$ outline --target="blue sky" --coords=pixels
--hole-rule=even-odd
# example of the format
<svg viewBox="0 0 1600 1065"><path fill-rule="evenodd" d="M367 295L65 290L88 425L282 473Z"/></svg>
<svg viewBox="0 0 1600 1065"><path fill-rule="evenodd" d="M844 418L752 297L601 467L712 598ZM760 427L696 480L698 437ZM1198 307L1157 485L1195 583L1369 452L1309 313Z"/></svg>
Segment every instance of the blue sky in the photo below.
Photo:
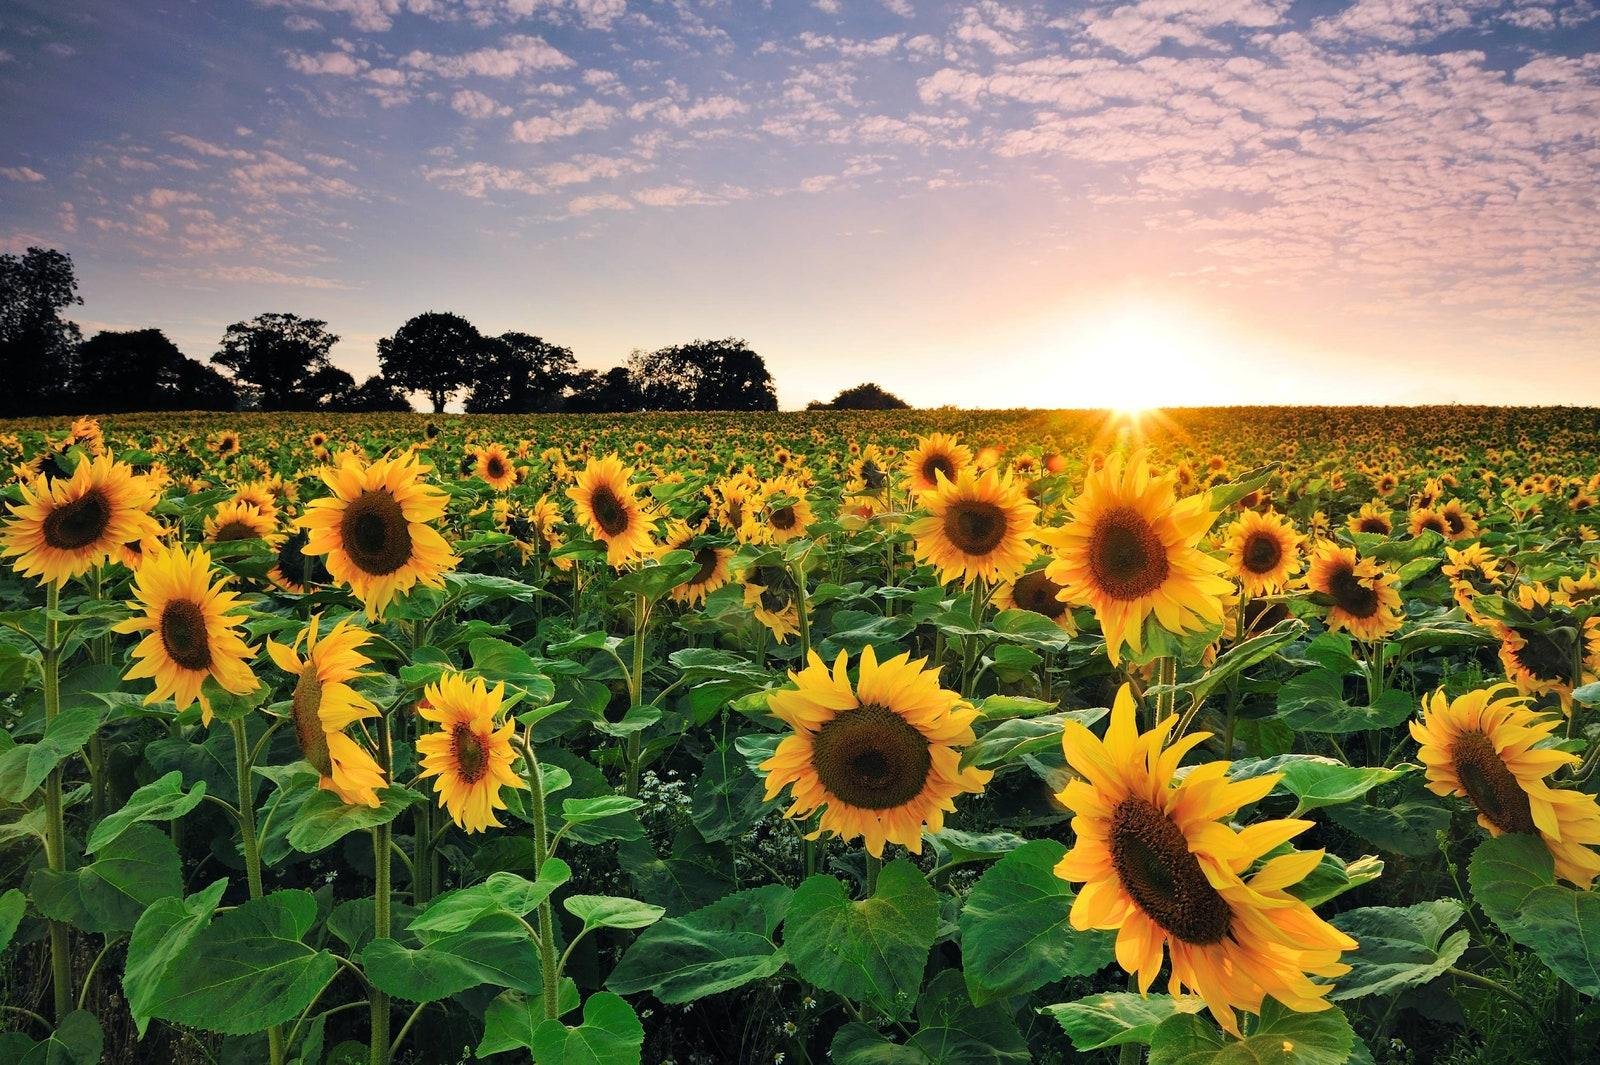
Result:
<svg viewBox="0 0 1600 1065"><path fill-rule="evenodd" d="M786 408L871 378L921 404L1134 406L1223 401L1600 401L1592 360L1600 341L1600 12L1590 0L1154 0L1097 4L860 0L229 0L85 2L4 1L0 13L0 247L59 246L79 264L84 329L160 326L192 356L209 357L227 323L272 309L323 317L342 338L336 359L359 376L375 368L375 341L422 309L457 310L487 331L526 330L570 346L588 366L696 336L742 335L768 358Z"/></svg>

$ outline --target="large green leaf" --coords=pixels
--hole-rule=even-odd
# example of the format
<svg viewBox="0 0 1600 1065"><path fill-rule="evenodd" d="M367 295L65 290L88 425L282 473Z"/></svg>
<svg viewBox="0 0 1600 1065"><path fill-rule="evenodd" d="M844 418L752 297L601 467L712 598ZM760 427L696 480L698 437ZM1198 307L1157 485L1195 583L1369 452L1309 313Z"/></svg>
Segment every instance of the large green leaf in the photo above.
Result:
<svg viewBox="0 0 1600 1065"><path fill-rule="evenodd" d="M92 1013L80 1009L67 1014L49 1036L32 1047L17 1060L17 1065L96 1065L102 1060L103 1034L99 1021Z"/></svg>
<svg viewBox="0 0 1600 1065"><path fill-rule="evenodd" d="M559 858L548 858L537 880L531 881L515 873L497 872L490 875L484 882L454 891L435 899L408 927L414 932L442 935L468 928L484 912L500 909L522 916L531 912L571 878L571 868Z"/></svg>
<svg viewBox="0 0 1600 1065"><path fill-rule="evenodd" d="M0 754L0 801L21 803L36 791L55 767L82 748L99 727L104 711L103 705L94 704L64 710L46 726L43 736L37 743L16 744Z"/></svg>
<svg viewBox="0 0 1600 1065"><path fill-rule="evenodd" d="M953 970L945 970L928 985L917 1005L917 1029L904 1044L896 1044L873 1028L856 1021L839 1030L830 1047L830 1060L841 1065L1024 1065L1033 1059L1008 1010L998 1005L979 1007L970 1002L961 975Z"/></svg>
<svg viewBox="0 0 1600 1065"><path fill-rule="evenodd" d="M380 806L375 808L357 804L347 804L334 793L320 789L306 798L294 813L294 821L286 837L295 850L312 853L323 850L352 832L370 829L390 822L402 812L424 797L418 793L399 784L379 789Z"/></svg>
<svg viewBox="0 0 1600 1065"><path fill-rule="evenodd" d="M775 943L776 932L792 893L785 885L775 884L740 892L680 918L667 918L647 929L630 946L608 978L605 986L626 996L648 990L664 1003L677 1004L720 993L775 974L786 961L785 951Z"/></svg>
<svg viewBox="0 0 1600 1065"><path fill-rule="evenodd" d="M1270 998L1264 1001L1260 1017L1246 1038L1237 1041L1222 1031L1209 1017L1183 1013L1164 1021L1155 1031L1150 1046L1149 1065L1346 1065L1356 1040L1346 1016L1336 1008L1313 1013L1295 1013Z"/></svg>
<svg viewBox="0 0 1600 1065"><path fill-rule="evenodd" d="M1350 766L1332 759L1316 757L1306 757L1285 761L1281 767L1282 777L1281 786L1295 795L1299 801L1293 816L1297 817L1314 809L1355 801L1377 786L1398 778L1414 768L1408 764L1393 768Z"/></svg>
<svg viewBox="0 0 1600 1065"><path fill-rule="evenodd" d="M528 995L520 991L506 990L491 1001L484 1011L484 1034L474 1053L475 1058L482 1058L512 1050L532 1050L534 1030L546 1019L542 995ZM558 1007L561 1017L580 1007L581 998L577 985L570 977L563 977L559 984Z"/></svg>
<svg viewBox="0 0 1600 1065"><path fill-rule="evenodd" d="M963 766L975 765L988 768L1018 763L1026 755L1060 750L1063 723L1071 719L1089 727L1109 712L1107 708L1097 707L1056 713L1027 718L1012 718L1003 721L982 735L976 742L963 750L961 762Z"/></svg>
<svg viewBox="0 0 1600 1065"><path fill-rule="evenodd" d="M573 895L563 899L563 907L583 922L584 932L600 928L636 929L650 926L662 918L666 908L624 897L587 895Z"/></svg>
<svg viewBox="0 0 1600 1065"><path fill-rule="evenodd" d="M217 917L167 967L147 1003L149 1016L225 1034L246 1034L294 1019L315 999L339 967L331 952L313 948L304 941L316 921L318 907L314 896L305 891L287 889L250 901Z"/></svg>
<svg viewBox="0 0 1600 1065"><path fill-rule="evenodd" d="M568 1027L559 1020L544 1020L533 1032L533 1057L536 1065L639 1065L644 1035L643 1027L633 1009L626 1001L614 993L603 991L591 996L583 1005L581 1024L577 1028Z"/></svg>
<svg viewBox="0 0 1600 1065"><path fill-rule="evenodd" d="M1095 995L1072 1002L1044 1007L1039 1011L1054 1017L1072 1041L1075 1048L1082 1053L1129 1043L1149 1044L1159 1026L1168 1019L1181 1013L1196 1013L1205 1007L1198 997L1177 998L1161 994L1140 995L1132 992L1109 992Z"/></svg>
<svg viewBox="0 0 1600 1065"><path fill-rule="evenodd" d="M1533 950L1553 972L1585 995L1600 996L1600 895L1592 891L1577 891L1555 880L1553 859L1541 838L1524 835L1505 835L1480 843L1469 865L1469 879L1474 899L1508 937Z"/></svg>
<svg viewBox="0 0 1600 1065"><path fill-rule="evenodd" d="M485 983L538 995L543 986L539 952L524 922L516 915L500 908L479 912L469 925L441 933L426 930L419 934L424 945L414 950L392 939L373 939L364 946L359 958L363 971L374 985L392 996L414 1002L432 1002Z"/></svg>
<svg viewBox="0 0 1600 1065"><path fill-rule="evenodd" d="M202 801L206 788L204 781L197 782L187 793L182 788L182 772L174 770L136 790L122 807L110 813L95 827L88 840L86 852L93 853L112 841L130 826L138 822L175 820L189 813Z"/></svg>
<svg viewBox="0 0 1600 1065"><path fill-rule="evenodd" d="M691 796L690 816L704 839L711 843L744 833L763 806L764 784L762 777L751 771L732 744L718 743L705 759Z"/></svg>
<svg viewBox="0 0 1600 1065"><path fill-rule="evenodd" d="M141 1038L152 1016L151 1009L161 979L174 960L187 953L194 940L206 927L228 884L225 878L214 882L205 889L184 899L172 898L159 900L145 911L134 928L130 939L123 977L123 989Z"/></svg>
<svg viewBox="0 0 1600 1065"><path fill-rule="evenodd" d="M785 945L796 971L809 982L853 1000L870 1003L891 1017L904 1017L915 1003L927 957L937 934L939 897L914 865L901 858L882 868L874 895L862 901L850 901L844 883L822 873L804 880L791 899L785 921Z"/></svg>
<svg viewBox="0 0 1600 1065"><path fill-rule="evenodd" d="M1068 920L1075 894L1071 886L1053 873L1054 868L1067 851L1060 842L1038 839L1010 852L987 870L970 892L959 917L963 966L967 989L975 1005L1031 990L1067 976L1083 976L1097 971L1112 962L1114 938L1110 933L1075 931Z"/></svg>
<svg viewBox="0 0 1600 1065"><path fill-rule="evenodd" d="M1343 958L1352 970L1339 980L1329 999L1339 1001L1377 994L1392 994L1409 987L1426 984L1442 974L1460 958L1469 945L1470 935L1464 928L1445 936L1465 911L1461 903L1453 899L1442 899L1401 908L1369 907L1338 914L1330 923L1356 940L1360 947Z"/></svg>
<svg viewBox="0 0 1600 1065"><path fill-rule="evenodd" d="M1281 686L1277 696L1278 717L1296 731L1340 734L1395 726L1406 720L1415 709L1412 697L1393 689L1382 691L1372 705L1357 705L1346 701L1343 696L1344 681L1342 675L1330 669L1316 669L1295 676Z"/></svg>
<svg viewBox="0 0 1600 1065"><path fill-rule="evenodd" d="M132 930L147 907L160 899L182 896L183 880L178 852L168 835L149 825L134 825L103 847L95 861L74 871L58 872L43 868L36 869L29 881L29 892L40 914L92 932L111 933Z"/></svg>
<svg viewBox="0 0 1600 1065"><path fill-rule="evenodd" d="M25 912L27 899L21 890L12 887L0 896L0 952L3 952L10 943Z"/></svg>

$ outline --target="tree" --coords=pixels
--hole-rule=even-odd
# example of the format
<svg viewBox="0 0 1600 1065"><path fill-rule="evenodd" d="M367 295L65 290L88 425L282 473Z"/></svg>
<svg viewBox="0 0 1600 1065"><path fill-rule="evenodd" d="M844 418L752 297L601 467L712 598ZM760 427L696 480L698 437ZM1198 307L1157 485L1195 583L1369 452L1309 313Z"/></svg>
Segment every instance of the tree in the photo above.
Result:
<svg viewBox="0 0 1600 1065"><path fill-rule="evenodd" d="M567 390L577 380L578 368L572 350L552 344L539 337L517 332L508 332L482 342L479 359L475 362L472 392L464 405L468 413L515 413L559 410Z"/></svg>
<svg viewBox="0 0 1600 1065"><path fill-rule="evenodd" d="M709 341L699 340L646 353L635 351L628 362L629 373L646 410L777 410L775 387L763 359L740 338Z"/></svg>
<svg viewBox="0 0 1600 1065"><path fill-rule="evenodd" d="M807 410L875 410L908 409L909 405L897 396L883 389L875 383L865 383L839 392L831 402L813 401L807 405Z"/></svg>
<svg viewBox="0 0 1600 1065"><path fill-rule="evenodd" d="M429 311L409 319L390 337L378 340L378 353L383 377L406 390L427 393L435 413L439 413L454 393L473 384L474 366L480 354L482 339L477 329L463 317L450 313Z"/></svg>
<svg viewBox="0 0 1600 1065"><path fill-rule="evenodd" d="M346 394L336 405L337 410L355 412L411 412L413 409L404 390L379 375L371 375L366 380Z"/></svg>
<svg viewBox="0 0 1600 1065"><path fill-rule="evenodd" d="M212 361L229 369L235 380L260 409L271 411L313 409L325 405L330 397L355 385L349 375L333 367L327 355L339 338L327 330L325 322L285 313L268 313L229 326Z"/></svg>
<svg viewBox="0 0 1600 1065"><path fill-rule="evenodd" d="M101 331L78 347L70 377L70 407L75 411L94 413L151 410L231 410L237 405L237 392L230 380L215 370L186 357L162 331L154 328L129 331Z"/></svg>
<svg viewBox="0 0 1600 1065"><path fill-rule="evenodd" d="M81 304L71 257L57 250L29 247L23 255L0 254L0 377L5 383L0 392L0 414L31 414L58 411L65 396L72 353L82 337L77 325L61 317L61 311L74 304Z"/></svg>
<svg viewBox="0 0 1600 1065"><path fill-rule="evenodd" d="M642 402L628 367L619 366L602 373L592 370L577 371L571 385L571 393L563 405L566 411L585 413L614 413L640 410Z"/></svg>

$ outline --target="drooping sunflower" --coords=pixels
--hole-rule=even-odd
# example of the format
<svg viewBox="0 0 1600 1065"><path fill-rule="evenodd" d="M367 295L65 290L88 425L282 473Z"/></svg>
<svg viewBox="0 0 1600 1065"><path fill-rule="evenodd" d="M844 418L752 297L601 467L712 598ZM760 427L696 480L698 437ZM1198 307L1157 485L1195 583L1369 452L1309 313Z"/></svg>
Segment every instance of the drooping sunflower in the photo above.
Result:
<svg viewBox="0 0 1600 1065"><path fill-rule="evenodd" d="M201 686L208 676L227 692L241 695L258 688L258 681L246 660L256 655L255 649L246 645L238 630L244 621L238 595L226 590L227 577L212 582L210 555L204 550L154 544L145 551L143 561L134 576L132 609L136 615L112 627L117 633L147 633L133 651L135 662L123 679L154 679L154 690L143 700L147 704L171 697L180 711L199 699L203 723L210 724L211 706Z"/></svg>
<svg viewBox="0 0 1600 1065"><path fill-rule="evenodd" d="M991 582L1006 581L1020 573L1036 554L1031 541L1038 510L1009 472L1001 475L991 469L979 475L969 466L950 479L939 472L935 489L920 494L921 504L930 514L910 524L906 530L915 538L915 556L918 561L931 563L938 571L941 582L961 581L965 585L978 577Z"/></svg>
<svg viewBox="0 0 1600 1065"><path fill-rule="evenodd" d="M456 824L469 834L501 825L494 812L507 808L500 796L500 788L527 786L511 769L516 756L512 743L517 724L513 718L496 725L504 697L504 683L488 689L483 679L450 672L425 689L418 711L423 718L442 727L421 737L415 743L421 759L421 777L433 777L439 805L445 807Z"/></svg>
<svg viewBox="0 0 1600 1065"><path fill-rule="evenodd" d="M1143 625L1152 615L1163 629L1180 634L1222 624L1222 597L1233 587L1222 575L1223 564L1196 547L1217 517L1204 493L1177 500L1170 479L1152 477L1143 452L1125 461L1119 453L1088 475L1083 491L1069 506L1070 521L1065 526L1041 531L1037 537L1055 550L1046 573L1064 588L1067 600L1093 607L1105 635L1108 657L1118 665L1124 643L1138 653L1143 647Z"/></svg>
<svg viewBox="0 0 1600 1065"><path fill-rule="evenodd" d="M1542 581L1519 584L1514 595L1508 596L1528 623L1492 621L1490 628L1500 641L1499 655L1508 679L1524 694L1532 696L1553 694L1558 698L1564 711L1571 713L1571 696L1574 689L1585 682L1590 664L1580 646L1589 631Z"/></svg>
<svg viewBox="0 0 1600 1065"><path fill-rule="evenodd" d="M380 716L380 710L348 683L367 674L361 669L372 661L358 650L371 636L344 618L319 639L320 615L314 615L289 647L268 638L267 651L278 667L297 678L291 701L291 715L302 756L319 773L319 786L337 795L346 805L380 806L377 789L387 784L380 765L368 750L343 730L359 721ZM302 660L297 652L303 644L306 658Z"/></svg>
<svg viewBox="0 0 1600 1065"><path fill-rule="evenodd" d="M1539 715L1527 707L1525 698L1511 697L1509 684L1467 692L1451 701L1441 689L1425 700L1422 720L1409 723L1412 736L1418 742L1429 789L1438 795L1467 797L1477 810L1479 823L1494 836L1509 833L1537 835L1544 841L1555 862L1555 875L1586 891L1600 873L1600 854L1592 848L1600 844L1600 808L1591 794L1549 786L1546 778L1560 768L1577 763L1580 756L1541 745L1560 724L1560 718Z"/></svg>
<svg viewBox="0 0 1600 1065"><path fill-rule="evenodd" d="M147 481L108 455L95 459L82 459L71 476L19 484L22 502L11 506L11 517L0 534L0 555L17 557L12 565L23 577L37 577L43 583L62 584L112 557L119 557L122 546L158 537L161 528L147 512L154 500Z"/></svg>
<svg viewBox="0 0 1600 1065"><path fill-rule="evenodd" d="M302 553L316 556L327 555L326 568L335 580L348 585L363 602L369 619L378 619L396 594L408 591L417 584L442 588L443 574L459 562L441 535L428 524L443 516L449 496L422 480L432 468L409 453L390 459L382 459L367 465L355 456L346 455L339 466L323 471L322 478L334 494L310 502L300 524L311 534Z"/></svg>
<svg viewBox="0 0 1600 1065"><path fill-rule="evenodd" d="M1446 547L1446 562L1440 570L1448 578L1455 601L1470 620L1480 624L1485 623L1485 619L1475 606L1475 600L1480 595L1496 593L1503 585L1503 576L1499 561L1494 554L1480 544L1473 544L1461 549Z"/></svg>
<svg viewBox="0 0 1600 1065"><path fill-rule="evenodd" d="M630 482L631 472L615 453L590 461L577 476L577 484L565 492L574 503L577 520L595 537L606 544L608 563L616 568L651 551L651 516L647 507L637 496Z"/></svg>
<svg viewBox="0 0 1600 1065"><path fill-rule="evenodd" d="M881 858L885 842L898 843L920 854L922 830L940 831L945 813L954 811L956 795L981 793L993 773L973 767L961 768L959 749L975 740L971 725L979 714L956 693L940 688L938 671L904 654L880 664L870 644L862 650L858 679L853 687L847 672L848 654L841 651L831 671L814 651L805 670L788 674L795 687L771 693L770 710L794 729L760 767L766 774L766 799L771 800L787 786L794 801L784 816L801 819L824 807L812 839L827 831L847 841L862 837L869 854Z"/></svg>
<svg viewBox="0 0 1600 1065"><path fill-rule="evenodd" d="M303 529L299 529L282 539L277 548L274 563L267 575L269 580L282 590L296 594L303 594L311 590L314 586L329 583L330 577L322 558L303 552L309 541L309 534Z"/></svg>
<svg viewBox="0 0 1600 1065"><path fill-rule="evenodd" d="M686 523L677 520L668 530L662 546L662 553L678 550L692 551L698 569L684 582L674 587L670 594L673 600L694 606L703 602L706 596L727 584L730 578L730 563L734 553L730 548L704 543L697 546L695 542L699 534Z"/></svg>
<svg viewBox="0 0 1600 1065"><path fill-rule="evenodd" d="M475 474L497 491L504 492L517 483L517 472L511 457L503 445L495 442L476 450Z"/></svg>
<svg viewBox="0 0 1600 1065"><path fill-rule="evenodd" d="M1397 630L1403 621L1396 576L1372 559L1359 559L1354 548L1324 542L1318 547L1309 567L1306 580L1311 590L1329 598L1326 626L1333 631L1344 630L1357 639L1371 641L1378 640Z"/></svg>
<svg viewBox="0 0 1600 1065"><path fill-rule="evenodd" d="M1288 519L1274 512L1245 511L1227 530L1224 544L1232 573L1240 582L1244 593L1251 596L1270 595L1280 592L1303 565L1298 551L1303 539Z"/></svg>
<svg viewBox="0 0 1600 1065"><path fill-rule="evenodd" d="M204 524L205 540L210 543L220 543L243 540L258 539L269 542L275 539L275 520L253 503L236 499L220 504L215 512L207 517Z"/></svg>
<svg viewBox="0 0 1600 1065"><path fill-rule="evenodd" d="M797 589L790 571L782 566L768 565L750 568L744 575L742 582L744 604L779 643L786 643L788 638L798 632L798 605L796 601Z"/></svg>
<svg viewBox="0 0 1600 1065"><path fill-rule="evenodd" d="M1045 616L1070 635L1076 635L1078 630L1069 604L1060 597L1064 588L1049 578L1042 567L1023 574L1000 585L996 590L993 600L997 610L1022 609Z"/></svg>
<svg viewBox="0 0 1600 1065"><path fill-rule="evenodd" d="M1349 971L1339 955L1356 947L1355 941L1327 923L1287 890L1315 870L1323 851L1291 852L1267 860L1246 876L1256 861L1313 825L1306 820L1268 820L1237 830L1227 822L1237 811L1267 795L1281 774L1229 781L1230 761L1217 761L1195 766L1176 784L1173 776L1184 755L1208 736L1195 732L1162 749L1176 719L1170 716L1143 735L1137 732L1134 701L1126 684L1116 698L1104 741L1078 722L1067 721L1062 739L1066 760L1079 775L1056 797L1073 813L1075 844L1054 869L1061 879L1082 884L1069 915L1074 929L1118 930L1116 958L1124 970L1137 976L1141 994L1153 983L1166 956L1170 958L1170 993L1198 993L1220 1025L1238 1035L1237 1010L1258 1013L1266 995L1301 1013L1325 1010L1331 985L1310 977L1335 978Z"/></svg>
<svg viewBox="0 0 1600 1065"><path fill-rule="evenodd" d="M1390 511L1380 502L1374 501L1362 505L1360 511L1349 519L1348 526L1351 532L1366 533L1388 536L1393 529Z"/></svg>
<svg viewBox="0 0 1600 1065"><path fill-rule="evenodd" d="M971 449L960 443L956 436L936 432L918 439L917 446L906 456L904 470L909 489L915 494L935 490L938 486L937 478L941 474L952 480L973 463L973 454Z"/></svg>

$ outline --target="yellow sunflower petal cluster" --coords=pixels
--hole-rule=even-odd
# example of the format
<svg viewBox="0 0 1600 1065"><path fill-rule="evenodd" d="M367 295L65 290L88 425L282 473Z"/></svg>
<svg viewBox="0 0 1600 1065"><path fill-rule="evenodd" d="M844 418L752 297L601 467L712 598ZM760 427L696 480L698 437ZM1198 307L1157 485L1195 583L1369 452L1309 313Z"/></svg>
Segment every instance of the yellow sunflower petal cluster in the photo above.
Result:
<svg viewBox="0 0 1600 1065"><path fill-rule="evenodd" d="M1510 685L1498 685L1449 699L1441 688L1425 701L1422 720L1409 723L1412 736L1418 742L1429 789L1437 794L1468 798L1477 810L1479 823L1495 837L1505 833L1538 835L1553 855L1556 875L1586 891L1600 874L1600 854L1593 848L1600 843L1600 806L1591 794L1551 786L1546 778L1557 770L1580 761L1577 755L1544 746L1560 719L1529 710L1525 698L1512 697Z"/></svg>
<svg viewBox="0 0 1600 1065"><path fill-rule="evenodd" d="M1171 478L1152 476L1144 452L1126 459L1118 453L1088 475L1083 491L1069 506L1069 523L1037 534L1055 552L1046 574L1063 587L1067 601L1091 606L1100 622L1112 664L1120 664L1122 646L1142 651L1144 622L1152 615L1165 630L1179 634L1222 625L1223 597L1233 587L1222 575L1223 564L1197 548L1217 516L1204 493L1177 500Z"/></svg>
<svg viewBox="0 0 1600 1065"><path fill-rule="evenodd" d="M975 741L971 724L979 714L959 694L940 687L938 671L903 654L880 664L870 644L861 653L858 679L853 686L847 671L848 654L841 651L831 671L814 651L805 670L788 674L795 687L775 692L769 698L770 711L794 729L760 767L766 774L766 799L773 799L788 786L793 802L784 816L802 819L823 808L812 838L829 831L847 841L861 837L870 855L881 857L885 843L898 843L919 854L923 829L938 832L957 795L981 792L993 773L960 765L960 748Z"/></svg>
<svg viewBox="0 0 1600 1065"><path fill-rule="evenodd" d="M443 587L443 574L460 562L441 535L429 523L443 517L449 496L422 478L433 469L411 453L366 464L356 456L346 455L337 466L322 472L322 479L334 494L310 502L301 523L310 535L302 553L315 556L326 555L326 568L335 581L348 585L362 601L369 619L379 618L395 596L417 586Z"/></svg>
<svg viewBox="0 0 1600 1065"><path fill-rule="evenodd" d="M425 688L423 701L418 707L419 716L441 728L418 738L416 746L421 759L421 778L433 777L439 805L445 807L456 824L469 834L501 825L494 812L507 808L500 796L501 788L527 786L510 768L517 757L512 742L517 723L509 718L502 724L496 723L504 700L504 683L489 689L483 679L451 673Z"/></svg>
<svg viewBox="0 0 1600 1065"><path fill-rule="evenodd" d="M21 503L11 505L12 516L0 534L0 555L16 558L12 565L23 577L38 577L42 583L62 584L110 558L121 558L122 546L154 540L160 535L160 527L148 513L155 496L147 481L107 455L94 459L81 459L71 477L20 483Z"/></svg>
<svg viewBox="0 0 1600 1065"><path fill-rule="evenodd" d="M351 681L367 675L362 669L372 661L359 650L371 635L344 618L319 638L321 615L313 616L289 647L268 638L266 649L277 666L297 678L291 700L291 714L301 754L319 774L319 786L337 795L347 805L380 806L377 789L387 784L381 767L369 751L343 730L360 721L381 716L376 706L349 685ZM303 645L305 658L299 657Z"/></svg>
<svg viewBox="0 0 1600 1065"><path fill-rule="evenodd" d="M936 488L920 493L920 503L930 513L906 528L915 539L915 558L934 565L942 582L984 580L992 582L1007 581L1019 574L1036 554L1031 541L1039 511L1010 473L1000 474L990 469L979 475L971 466L961 469L953 480L938 472Z"/></svg>
<svg viewBox="0 0 1600 1065"><path fill-rule="evenodd" d="M631 483L631 471L615 453L591 460L577 476L577 483L565 493L574 503L577 521L606 546L608 563L616 568L651 552L651 513L646 504L638 498Z"/></svg>
<svg viewBox="0 0 1600 1065"><path fill-rule="evenodd" d="M1141 735L1136 729L1134 701L1126 684L1118 694L1104 740L1077 722L1067 721L1062 741L1068 765L1078 774L1057 797L1072 812L1076 843L1054 870L1063 880L1082 884L1069 915L1074 929L1117 930L1116 960L1147 992L1167 958L1170 962L1169 992L1198 994L1224 1029L1240 1034L1235 1010L1258 1013L1265 996L1302 1013L1325 1010L1331 985L1311 978L1334 979L1350 970L1339 957L1358 945L1286 890L1308 876L1321 860L1323 851L1291 852L1259 861L1313 824L1303 820L1268 820L1236 830L1227 820L1242 808L1266 796L1280 777L1275 773L1232 782L1227 760L1197 765L1174 783L1179 761L1207 734L1195 733L1164 747L1176 718L1170 717Z"/></svg>
<svg viewBox="0 0 1600 1065"><path fill-rule="evenodd" d="M918 439L916 447L907 454L904 463L904 473L910 490L915 494L937 489L939 475L954 480L960 472L973 464L974 458L971 449L960 443L957 436L935 432Z"/></svg>
<svg viewBox="0 0 1600 1065"><path fill-rule="evenodd" d="M1288 519L1274 512L1246 511L1227 528L1224 543L1231 571L1239 581L1244 593L1251 596L1271 595L1281 592L1302 566L1299 550L1303 538Z"/></svg>
<svg viewBox="0 0 1600 1065"><path fill-rule="evenodd" d="M1306 579L1311 590L1329 598L1326 624L1331 631L1344 630L1354 638L1370 641L1379 640L1397 630L1403 622L1396 575L1369 558L1358 558L1355 548L1340 546L1332 542L1322 542L1313 556Z"/></svg>

